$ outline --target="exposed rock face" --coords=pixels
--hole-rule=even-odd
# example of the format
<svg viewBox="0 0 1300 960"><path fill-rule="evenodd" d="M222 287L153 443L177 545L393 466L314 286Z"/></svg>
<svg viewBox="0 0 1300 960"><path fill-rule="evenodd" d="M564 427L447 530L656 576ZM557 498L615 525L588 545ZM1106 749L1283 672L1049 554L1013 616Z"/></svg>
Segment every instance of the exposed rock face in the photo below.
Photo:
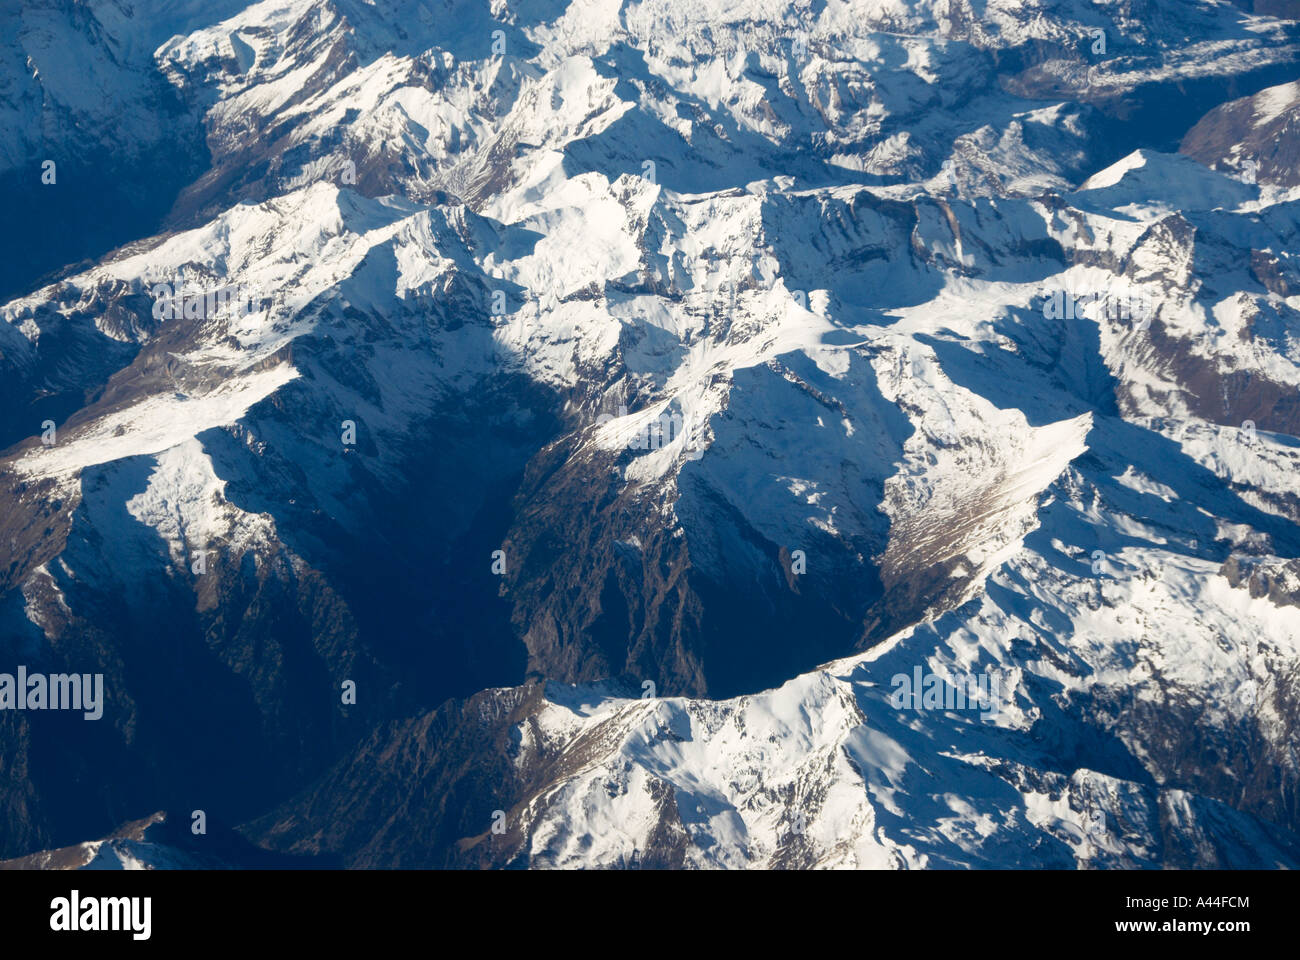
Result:
<svg viewBox="0 0 1300 960"><path fill-rule="evenodd" d="M1300 143L1300 84L1295 81L1264 89L1253 95L1221 105L1208 113L1184 136L1180 151L1211 167L1240 171L1258 182L1290 186L1300 185L1300 162L1297 158L1297 147Z"/></svg>

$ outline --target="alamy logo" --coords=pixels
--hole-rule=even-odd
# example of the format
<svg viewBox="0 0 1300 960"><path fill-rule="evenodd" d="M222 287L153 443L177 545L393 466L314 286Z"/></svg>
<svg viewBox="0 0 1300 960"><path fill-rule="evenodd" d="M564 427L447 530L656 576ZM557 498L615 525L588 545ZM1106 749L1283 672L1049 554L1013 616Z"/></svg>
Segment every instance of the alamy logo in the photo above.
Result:
<svg viewBox="0 0 1300 960"><path fill-rule="evenodd" d="M164 283L153 285L151 292L154 302L152 313L153 318L159 320L188 319L208 319L218 317L240 317L262 311L269 300L258 289L242 284L225 286L205 291L200 289L187 290Z"/></svg>
<svg viewBox="0 0 1300 960"><path fill-rule="evenodd" d="M18 666L16 674L0 673L0 710L82 710L86 720L99 720L103 715L103 674L28 674L26 666Z"/></svg>
<svg viewBox="0 0 1300 960"><path fill-rule="evenodd" d="M922 710L979 710L982 719L997 718L1003 706L1002 678L993 673L968 674L947 678L935 673L925 673L920 666L915 666L911 676L902 672L891 677L891 686L896 688L890 699L890 704L895 710L911 709L918 712Z"/></svg>
<svg viewBox="0 0 1300 960"><path fill-rule="evenodd" d="M686 433L683 417L679 414L670 414L666 412L650 420L646 425L635 432L628 442L627 447L634 450L658 450L669 444ZM698 460L703 457L703 449L692 445L688 442L686 446L687 459ZM601 426L615 419L614 415L606 413L597 417L597 425ZM626 406L620 406L618 418L626 417L628 413Z"/></svg>
<svg viewBox="0 0 1300 960"><path fill-rule="evenodd" d="M151 897L90 897L82 899L75 888L68 897L56 897L51 902L50 930L61 932L96 931L131 931L134 940L148 940L151 935Z"/></svg>
<svg viewBox="0 0 1300 960"><path fill-rule="evenodd" d="M1100 291L1077 293L1057 289L1044 297L1042 309L1044 318L1051 320L1085 318L1091 305L1100 304L1100 315L1092 317L1097 320L1103 317L1112 320L1137 321L1140 329L1147 329L1154 312L1151 302L1141 294L1116 295Z"/></svg>

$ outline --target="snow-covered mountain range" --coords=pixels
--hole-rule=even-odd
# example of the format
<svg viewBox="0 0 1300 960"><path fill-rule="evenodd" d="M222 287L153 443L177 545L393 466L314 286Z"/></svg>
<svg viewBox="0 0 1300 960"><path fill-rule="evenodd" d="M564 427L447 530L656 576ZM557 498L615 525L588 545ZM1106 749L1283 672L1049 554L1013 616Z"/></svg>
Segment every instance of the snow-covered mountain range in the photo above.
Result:
<svg viewBox="0 0 1300 960"><path fill-rule="evenodd" d="M39 865L213 865L281 855L349 866L707 867L1271 867L1300 865L1300 177L1300 25L1283 5L1062 0L783 2L407 0L32 0L2 32L0 182L23 197L7 227L0 342L0 666L104 674L104 718L0 709L0 855ZM136 821L160 809L183 826L195 809L240 829L241 841L150 840Z"/></svg>

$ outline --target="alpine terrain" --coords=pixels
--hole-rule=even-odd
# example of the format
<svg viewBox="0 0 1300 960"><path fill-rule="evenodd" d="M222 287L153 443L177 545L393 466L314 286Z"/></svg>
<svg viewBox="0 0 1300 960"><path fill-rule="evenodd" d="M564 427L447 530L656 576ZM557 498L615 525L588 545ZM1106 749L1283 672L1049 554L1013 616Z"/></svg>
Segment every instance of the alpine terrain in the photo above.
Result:
<svg viewBox="0 0 1300 960"><path fill-rule="evenodd" d="M909 868L1300 868L1300 4L1274 0L27 0L6 6L0 37L0 178L6 209L0 264L0 856L8 867Z"/></svg>

